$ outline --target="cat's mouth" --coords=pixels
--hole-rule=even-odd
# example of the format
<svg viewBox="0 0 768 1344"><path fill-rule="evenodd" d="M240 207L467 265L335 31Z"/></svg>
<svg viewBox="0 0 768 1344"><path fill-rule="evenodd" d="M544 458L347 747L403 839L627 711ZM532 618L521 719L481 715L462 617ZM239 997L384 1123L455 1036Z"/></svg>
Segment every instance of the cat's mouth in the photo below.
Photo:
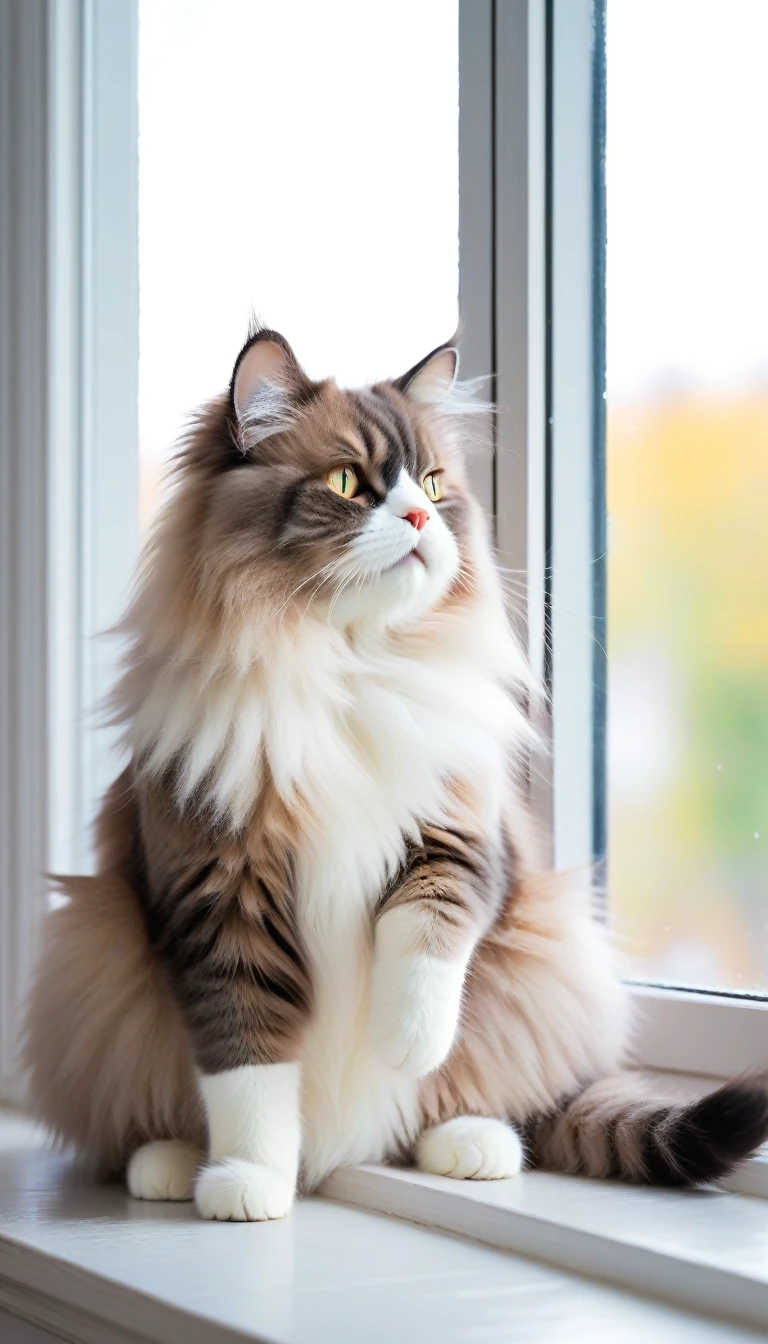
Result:
<svg viewBox="0 0 768 1344"><path fill-rule="evenodd" d="M382 573L391 572L408 566L413 562L421 563L427 569L427 563L423 555L417 547L414 547L401 558L385 568Z"/></svg>

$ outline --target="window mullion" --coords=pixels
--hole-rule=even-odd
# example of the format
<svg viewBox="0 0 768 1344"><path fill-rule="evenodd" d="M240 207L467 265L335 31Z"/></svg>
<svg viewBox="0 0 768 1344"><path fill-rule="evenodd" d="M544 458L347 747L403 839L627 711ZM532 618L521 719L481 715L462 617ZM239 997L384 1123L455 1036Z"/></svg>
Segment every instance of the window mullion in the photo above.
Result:
<svg viewBox="0 0 768 1344"><path fill-rule="evenodd" d="M603 560L594 554L595 386L602 386L602 371L595 367L594 319L596 235L603 222L596 218L594 189L594 8L592 0L551 0L551 104L550 333L551 568L551 641L554 852L556 866L564 868L591 864L593 857L595 785L594 780L595 565Z"/></svg>
<svg viewBox="0 0 768 1344"><path fill-rule="evenodd" d="M98 712L115 679L117 648L103 637L121 614L139 547L138 350L139 303L138 250L138 0L109 6L85 0L83 54L82 356L80 591L83 649L80 710L83 736L82 831L84 837L101 795L115 773L117 733L98 726Z"/></svg>

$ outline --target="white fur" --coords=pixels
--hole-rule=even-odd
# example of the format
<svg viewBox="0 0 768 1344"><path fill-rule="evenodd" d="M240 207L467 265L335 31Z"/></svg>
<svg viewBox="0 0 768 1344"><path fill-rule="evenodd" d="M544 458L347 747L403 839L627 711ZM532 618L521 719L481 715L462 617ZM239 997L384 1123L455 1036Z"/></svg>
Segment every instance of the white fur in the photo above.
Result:
<svg viewBox="0 0 768 1344"><path fill-rule="evenodd" d="M415 1148L416 1164L420 1171L460 1179L504 1179L518 1175L522 1169L523 1151L519 1136L511 1126L497 1119L474 1116L459 1116L424 1132L419 1138Z"/></svg>
<svg viewBox="0 0 768 1344"><path fill-rule="evenodd" d="M199 1176L195 1192L196 1205L201 1216L207 1219L222 1221L254 1222L285 1217L292 1205L295 1187L289 1180L264 1165L230 1157L204 1170Z"/></svg>
<svg viewBox="0 0 768 1344"><path fill-rule="evenodd" d="M469 951L463 957L447 960L416 951L420 941L420 912L412 906L402 906L385 913L377 922L371 992L370 1035L377 1052L392 1069L400 1069L414 1078L423 1077L441 1064L450 1051L457 1029Z"/></svg>
<svg viewBox="0 0 768 1344"><path fill-rule="evenodd" d="M300 1068L296 1063L284 1063L262 1066L244 1066L213 1075L202 1075L199 1081L208 1123L210 1166L200 1173L194 1194L201 1216L221 1220L251 1221L284 1216L290 1208L295 1191L301 1143L300 1103Z"/></svg>
<svg viewBox="0 0 768 1344"><path fill-rule="evenodd" d="M133 725L134 757L149 751L149 770L160 770L181 750L183 796L209 778L211 801L223 822L236 827L245 819L259 789L259 761L267 763L275 785L290 807L300 798L303 843L296 857L298 920L312 962L315 1007L303 1055L303 1176L310 1187L337 1165L380 1158L413 1138L418 1127L417 1074L434 1066L450 1047L458 1015L464 966L413 961L377 970L378 1004L409 984L410 1002L402 1026L409 1043L374 1026L380 1050L371 1041L372 912L387 881L395 875L404 857L406 838L419 836L421 824L447 820L446 780L460 776L476 790L491 827L506 793L510 747L530 736L528 722L505 687L525 681L527 665L506 623L499 585L490 559L478 585L479 594L466 609L442 614L436 605L455 577L459 558L452 536L419 485L404 475L372 515L352 557L356 577L329 611L307 611L298 625L244 630L239 646L217 667L178 661L158 671ZM198 1184L197 1201L220 1217L230 1195L202 1196L215 1179L207 1172ZM413 507L426 508L430 521L418 532L403 516ZM215 1143L218 1156L247 1158L242 1148ZM427 561L395 563L417 545ZM246 1090L235 1104L241 1116L247 1113ZM243 1211L241 1195L234 1190L232 1208ZM251 1191L248 1207L262 1207ZM230 1171L224 1186L238 1186Z"/></svg>
<svg viewBox="0 0 768 1344"><path fill-rule="evenodd" d="M189 1144L175 1140L162 1140L145 1144L134 1153L129 1163L126 1176L129 1193L135 1198L150 1200L168 1200L183 1201L192 1199L195 1175L201 1160L201 1153Z"/></svg>

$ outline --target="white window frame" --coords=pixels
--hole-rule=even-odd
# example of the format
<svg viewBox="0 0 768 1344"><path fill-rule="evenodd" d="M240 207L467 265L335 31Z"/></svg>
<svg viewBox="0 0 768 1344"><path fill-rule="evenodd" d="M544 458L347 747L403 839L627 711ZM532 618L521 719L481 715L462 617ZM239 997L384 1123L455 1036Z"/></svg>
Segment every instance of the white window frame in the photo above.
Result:
<svg viewBox="0 0 768 1344"><path fill-rule="evenodd" d="M138 545L138 437L137 0L107 6L95 0L0 0L4 35L4 125L0 185L3 234L15 247L2 253L2 274L11 297L0 314L3 446L0 509L4 548L0 594L0 638L6 654L0 691L0 996L0 1097L21 1096L15 1054L20 994L34 956L36 918L44 899L42 871L88 867L87 831L98 796L115 767L108 736L82 732L83 722L114 676L114 651L92 640L119 616ZM527 575L526 636L534 666L552 679L552 712L542 726L551 743L551 768L532 771L530 796L539 814L553 822L553 858L560 866L591 863L594 848L595 738L593 609L595 568L593 482L601 343L595 341L595 228L602 226L594 146L593 5L590 0L460 0L460 296L465 328L463 373L492 375L498 410L474 470L477 493L494 515L501 562ZM768 1002L636 985L635 1060L649 1067L719 1077L768 1060ZM564 612L577 613L564 638L557 638ZM552 657L546 655L547 621L552 620Z"/></svg>
<svg viewBox="0 0 768 1344"><path fill-rule="evenodd" d="M0 232L4 241L0 263L4 300L0 307L0 534L2 545L0 589L0 1101L24 1099L17 1051L23 993L35 957L38 919L46 901L46 871L89 871L89 836L96 800L114 769L114 733L95 731L96 705L115 677L114 648L100 636L119 617L138 548L138 271L137 0L110 4L87 0L0 0L3 111L0 145Z"/></svg>

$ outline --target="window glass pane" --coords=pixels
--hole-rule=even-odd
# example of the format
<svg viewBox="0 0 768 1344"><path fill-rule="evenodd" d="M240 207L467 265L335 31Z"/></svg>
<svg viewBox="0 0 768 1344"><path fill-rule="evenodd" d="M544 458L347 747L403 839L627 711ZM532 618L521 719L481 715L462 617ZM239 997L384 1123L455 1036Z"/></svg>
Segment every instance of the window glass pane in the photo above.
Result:
<svg viewBox="0 0 768 1344"><path fill-rule="evenodd" d="M269 325L284 331L311 376L334 374L345 384L399 373L454 331L457 320L458 257L458 0L389 0L385 7L344 0L140 0L140 422L143 517L155 507L157 473L190 409L225 386L252 309Z"/></svg>
<svg viewBox="0 0 768 1344"><path fill-rule="evenodd" d="M613 921L626 947L650 978L679 985L768 992L768 177L766 163L768 7L764 0L731 0L727 5L691 0L607 0L607 290L609 579L609 846Z"/></svg>

